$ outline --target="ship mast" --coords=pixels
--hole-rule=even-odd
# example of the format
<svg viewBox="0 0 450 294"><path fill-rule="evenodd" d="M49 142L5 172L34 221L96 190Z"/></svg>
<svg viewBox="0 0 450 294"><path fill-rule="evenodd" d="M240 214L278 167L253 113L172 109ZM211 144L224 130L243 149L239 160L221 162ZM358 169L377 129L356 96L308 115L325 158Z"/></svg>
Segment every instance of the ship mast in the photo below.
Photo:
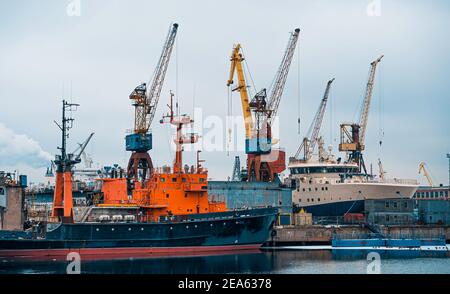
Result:
<svg viewBox="0 0 450 294"><path fill-rule="evenodd" d="M65 116L67 111L75 111L79 104L69 103L63 99L62 114L62 120L60 125L55 121L54 121L61 131L62 136L61 139L61 147L57 148L61 150L61 154L55 156L56 176L53 204L52 217L67 223L73 223L72 182L72 170L74 165L81 162L81 155L94 134L92 132L82 145L79 147L81 151L77 154L67 153L67 139L69 136L69 131L73 126L74 118Z"/></svg>
<svg viewBox="0 0 450 294"><path fill-rule="evenodd" d="M173 173L177 173L179 174L183 173L182 158L183 144L192 144L198 142L198 135L191 133L184 135L183 136L182 131L183 125L191 124L195 121L186 115L179 115L178 102L175 107L176 113L175 115L173 104L173 100L174 94L170 91L170 96L169 113L163 116L160 122L163 123L169 123L176 126L176 136L174 140L176 147L176 152L175 159L173 167Z"/></svg>

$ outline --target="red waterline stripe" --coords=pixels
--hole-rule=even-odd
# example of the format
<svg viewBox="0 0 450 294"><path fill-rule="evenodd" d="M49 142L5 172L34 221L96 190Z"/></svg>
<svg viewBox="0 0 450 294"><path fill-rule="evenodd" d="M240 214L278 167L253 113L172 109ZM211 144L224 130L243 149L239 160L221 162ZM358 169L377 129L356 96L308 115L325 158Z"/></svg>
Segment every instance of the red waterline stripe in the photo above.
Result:
<svg viewBox="0 0 450 294"><path fill-rule="evenodd" d="M234 253L241 253L241 251L257 253L262 244L252 244L250 245L236 245L214 246L171 247L141 247L105 248L84 248L62 249L34 249L12 250L0 250L0 259L10 259L43 260L48 259L65 260L67 255L72 252L78 252L82 260L97 260L117 258L144 258L153 257L176 256L191 256L220 255Z"/></svg>

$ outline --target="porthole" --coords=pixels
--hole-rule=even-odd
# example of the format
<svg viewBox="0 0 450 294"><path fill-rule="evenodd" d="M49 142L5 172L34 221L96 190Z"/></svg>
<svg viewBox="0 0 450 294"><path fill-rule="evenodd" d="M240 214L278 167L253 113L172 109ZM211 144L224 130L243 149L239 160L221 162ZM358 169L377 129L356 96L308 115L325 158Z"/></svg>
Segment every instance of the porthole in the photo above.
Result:
<svg viewBox="0 0 450 294"><path fill-rule="evenodd" d="M197 228L197 225L193 226L196 228Z"/></svg>
<svg viewBox="0 0 450 294"><path fill-rule="evenodd" d="M190 228L188 227L190 226L186 226L186 229Z"/></svg>
<svg viewBox="0 0 450 294"><path fill-rule="evenodd" d="M128 231L131 231L131 228L128 228Z"/></svg>
<svg viewBox="0 0 450 294"><path fill-rule="evenodd" d="M213 227L213 224L211 222L210 226Z"/></svg>
<svg viewBox="0 0 450 294"><path fill-rule="evenodd" d="M97 233L99 230L99 228L96 228Z"/></svg>
<svg viewBox="0 0 450 294"><path fill-rule="evenodd" d="M116 229L112 228L111 231L114 231Z"/></svg>
<svg viewBox="0 0 450 294"><path fill-rule="evenodd" d="M173 227L170 227L170 230L173 230Z"/></svg>
<svg viewBox="0 0 450 294"><path fill-rule="evenodd" d="M141 228L141 231L144 231L144 228Z"/></svg>

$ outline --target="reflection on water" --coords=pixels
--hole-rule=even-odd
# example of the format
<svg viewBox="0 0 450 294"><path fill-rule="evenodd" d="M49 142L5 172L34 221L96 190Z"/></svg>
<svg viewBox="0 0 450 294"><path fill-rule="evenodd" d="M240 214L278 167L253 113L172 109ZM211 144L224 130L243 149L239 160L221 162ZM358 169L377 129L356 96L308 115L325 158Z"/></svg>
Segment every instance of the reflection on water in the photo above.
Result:
<svg viewBox="0 0 450 294"><path fill-rule="evenodd" d="M187 274L224 273L306 273L310 274L333 273L366 273L368 264L366 258L369 251L331 250L284 250L282 251L269 251L247 254L235 254L215 256L203 256L160 258L89 261L81 261L81 272L98 274L102 273L123 274ZM381 273L450 273L450 254L445 252L393 251L379 251L381 258ZM67 262L55 261L26 262L22 261L2 261L0 265L0 273L66 273Z"/></svg>

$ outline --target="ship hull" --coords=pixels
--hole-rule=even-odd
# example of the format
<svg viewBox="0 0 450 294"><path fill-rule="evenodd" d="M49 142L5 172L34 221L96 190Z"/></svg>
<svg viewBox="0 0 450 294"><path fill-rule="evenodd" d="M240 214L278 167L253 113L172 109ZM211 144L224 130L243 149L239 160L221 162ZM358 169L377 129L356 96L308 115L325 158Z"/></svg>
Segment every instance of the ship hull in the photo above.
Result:
<svg viewBox="0 0 450 294"><path fill-rule="evenodd" d="M187 216L183 219L154 223L87 223L61 224L53 230L47 232L45 237L41 239L33 238L30 233L20 238L8 237L7 232L0 236L0 258L26 256L34 257L39 256L64 256L69 252L78 252L84 255L126 255L131 257L149 254L212 252L243 249L247 250L257 248L268 239L277 215L277 208L266 208L235 212L229 212Z"/></svg>
<svg viewBox="0 0 450 294"><path fill-rule="evenodd" d="M302 208L307 212L311 213L315 216L342 216L348 213L360 213L364 212L364 201L367 200L393 199L398 198L412 198L418 187L417 185L403 185L372 183L347 183L345 184L314 184L307 186L306 193L301 189L293 191L293 203L297 206ZM310 187L313 192L308 192Z"/></svg>
<svg viewBox="0 0 450 294"><path fill-rule="evenodd" d="M345 201L316 205L312 205L303 207L304 210L309 213L312 213L313 216L342 216L348 213L364 213L364 200L357 200L355 201Z"/></svg>

